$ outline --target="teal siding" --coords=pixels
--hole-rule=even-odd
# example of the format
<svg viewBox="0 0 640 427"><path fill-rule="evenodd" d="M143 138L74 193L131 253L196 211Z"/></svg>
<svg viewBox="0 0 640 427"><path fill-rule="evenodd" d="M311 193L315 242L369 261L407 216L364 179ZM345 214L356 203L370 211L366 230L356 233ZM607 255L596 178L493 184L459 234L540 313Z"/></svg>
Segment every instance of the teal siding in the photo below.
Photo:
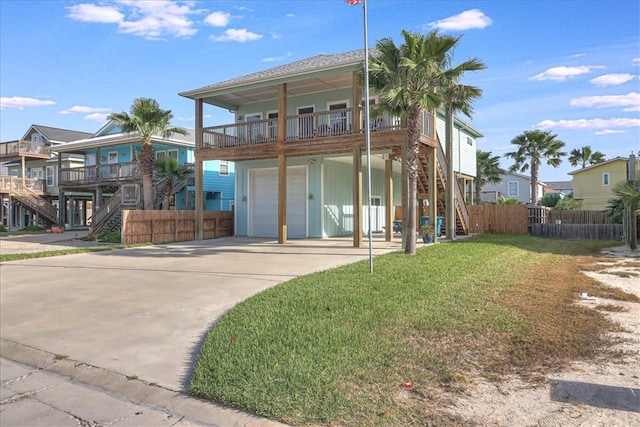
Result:
<svg viewBox="0 0 640 427"><path fill-rule="evenodd" d="M470 133L460 128L459 123L454 126L452 142L453 142L453 162L454 170L463 174L476 177L476 138ZM443 149L446 154L446 125L444 115L438 114L436 122L437 122L436 128L438 137ZM470 139L471 144L468 144L467 138Z"/></svg>

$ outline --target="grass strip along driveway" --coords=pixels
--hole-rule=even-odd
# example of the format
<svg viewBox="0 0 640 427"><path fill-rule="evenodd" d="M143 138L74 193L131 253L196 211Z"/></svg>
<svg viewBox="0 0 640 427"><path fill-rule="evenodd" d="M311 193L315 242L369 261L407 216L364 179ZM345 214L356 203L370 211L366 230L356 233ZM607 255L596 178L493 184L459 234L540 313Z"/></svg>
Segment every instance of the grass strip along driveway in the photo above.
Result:
<svg viewBox="0 0 640 427"><path fill-rule="evenodd" d="M367 261L302 277L266 290L231 309L212 329L201 351L191 383L192 394L295 425L462 425L464 421L439 409L454 394L464 389L470 377L481 375L493 381L514 373L531 381L542 380L548 370L561 368L569 361L596 357L606 351L605 333L616 328L601 313L572 304L582 292L622 299L633 299L628 293L603 288L579 272L580 266L596 259L598 250L616 242L550 240L523 236L489 236L420 248L416 256L394 253L374 258L374 274L370 276Z"/></svg>

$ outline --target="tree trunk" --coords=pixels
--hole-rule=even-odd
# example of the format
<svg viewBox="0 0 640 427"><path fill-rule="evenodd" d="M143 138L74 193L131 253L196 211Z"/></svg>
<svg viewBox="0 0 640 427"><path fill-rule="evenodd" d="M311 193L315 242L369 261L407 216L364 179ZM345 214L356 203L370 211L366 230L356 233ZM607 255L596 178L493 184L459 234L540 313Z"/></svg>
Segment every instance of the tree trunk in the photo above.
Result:
<svg viewBox="0 0 640 427"><path fill-rule="evenodd" d="M453 165L453 112L451 109L447 109L446 114L446 139L445 137L446 145L447 175L445 198L445 217L446 229L445 234L448 239L455 239L456 222L455 205L455 173ZM436 218L430 219L435 226Z"/></svg>
<svg viewBox="0 0 640 427"><path fill-rule="evenodd" d="M162 205L163 210L169 210L170 206L170 198L172 193L173 181L172 177L167 177L167 181L165 183L164 190L163 207Z"/></svg>
<svg viewBox="0 0 640 427"><path fill-rule="evenodd" d="M407 210L406 214L407 222L406 232L407 232L405 247L405 254L410 254L412 255L416 253L416 211L417 189L417 180L419 155L419 135L420 131L419 124L420 118L422 111L419 107L415 106L409 109L407 117L407 144L406 157L405 161L407 166L408 182L408 191Z"/></svg>
<svg viewBox="0 0 640 427"><path fill-rule="evenodd" d="M535 161L531 161L531 203L533 204L537 204L538 198L537 192L538 180L538 165Z"/></svg>
<svg viewBox="0 0 640 427"><path fill-rule="evenodd" d="M475 183L475 204L478 205L482 203L481 196L482 190L482 186L479 179L477 179Z"/></svg>
<svg viewBox="0 0 640 427"><path fill-rule="evenodd" d="M144 210L154 210L153 189L153 172L154 168L153 149L150 140L144 139L141 148L139 155L139 159L142 176L143 194Z"/></svg>

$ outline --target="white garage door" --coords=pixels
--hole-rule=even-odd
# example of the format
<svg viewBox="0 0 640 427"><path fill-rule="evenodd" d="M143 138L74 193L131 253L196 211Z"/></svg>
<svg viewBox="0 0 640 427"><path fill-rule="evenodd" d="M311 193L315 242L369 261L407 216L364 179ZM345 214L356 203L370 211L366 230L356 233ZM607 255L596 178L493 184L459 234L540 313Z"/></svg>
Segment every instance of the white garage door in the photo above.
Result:
<svg viewBox="0 0 640 427"><path fill-rule="evenodd" d="M249 225L250 235L256 237L272 237L277 238L278 234L277 226L278 204L277 189L278 169L273 168L269 169L255 169L250 171L250 206ZM307 167L303 166L287 167L287 238L307 238Z"/></svg>

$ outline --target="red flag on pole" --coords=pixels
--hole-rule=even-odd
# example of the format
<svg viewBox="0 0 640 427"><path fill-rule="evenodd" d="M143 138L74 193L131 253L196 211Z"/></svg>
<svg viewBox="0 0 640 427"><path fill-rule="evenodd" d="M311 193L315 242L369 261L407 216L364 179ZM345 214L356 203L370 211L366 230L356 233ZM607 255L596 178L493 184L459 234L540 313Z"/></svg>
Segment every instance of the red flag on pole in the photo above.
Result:
<svg viewBox="0 0 640 427"><path fill-rule="evenodd" d="M345 0L348 5L356 5L362 2L360 1L362 0Z"/></svg>

